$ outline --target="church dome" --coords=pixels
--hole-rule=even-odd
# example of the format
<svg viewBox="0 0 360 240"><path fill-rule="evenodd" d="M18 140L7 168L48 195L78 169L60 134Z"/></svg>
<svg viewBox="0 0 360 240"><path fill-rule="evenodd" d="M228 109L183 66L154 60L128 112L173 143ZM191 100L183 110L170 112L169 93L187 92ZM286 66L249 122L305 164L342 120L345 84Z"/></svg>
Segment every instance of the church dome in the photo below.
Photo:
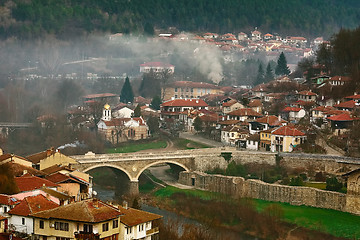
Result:
<svg viewBox="0 0 360 240"><path fill-rule="evenodd" d="M104 107L104 109L109 110L110 109L110 105L109 104L105 104Z"/></svg>

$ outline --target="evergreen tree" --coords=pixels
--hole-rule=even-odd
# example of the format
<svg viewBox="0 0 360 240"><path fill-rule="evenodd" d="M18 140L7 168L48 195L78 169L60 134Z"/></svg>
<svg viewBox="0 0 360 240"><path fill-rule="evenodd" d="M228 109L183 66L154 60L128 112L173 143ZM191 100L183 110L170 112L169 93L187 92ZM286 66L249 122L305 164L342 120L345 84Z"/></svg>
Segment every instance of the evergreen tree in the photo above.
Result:
<svg viewBox="0 0 360 240"><path fill-rule="evenodd" d="M124 84L122 88L120 98L120 102L126 103L131 102L132 104L134 97L134 96L132 88L128 77L126 77Z"/></svg>
<svg viewBox="0 0 360 240"><path fill-rule="evenodd" d="M144 72L143 79L140 86L139 91L141 95L142 96L146 98L152 98L155 96L160 96L161 94L160 82L156 73L151 69L149 73L145 73Z"/></svg>
<svg viewBox="0 0 360 240"><path fill-rule="evenodd" d="M269 62L266 69L265 78L265 82L268 82L273 80L274 79L274 75L271 67L270 62Z"/></svg>
<svg viewBox="0 0 360 240"><path fill-rule="evenodd" d="M258 71L255 84L256 85L260 84L264 82L264 71L262 63L260 63L258 69Z"/></svg>
<svg viewBox="0 0 360 240"><path fill-rule="evenodd" d="M278 75L289 75L290 73L290 71L287 65L287 61L285 56L283 52L282 51L277 61L277 65L275 69L275 74Z"/></svg>
<svg viewBox="0 0 360 240"><path fill-rule="evenodd" d="M141 115L141 111L140 104L138 104L134 110L133 117L140 117Z"/></svg>
<svg viewBox="0 0 360 240"><path fill-rule="evenodd" d="M162 99L158 96L155 96L152 100L150 106L152 108L156 110L160 110L161 100Z"/></svg>
<svg viewBox="0 0 360 240"><path fill-rule="evenodd" d="M196 117L194 120L194 124L193 122L194 128L197 132L202 131L203 128L202 124L203 126L203 122L200 117Z"/></svg>

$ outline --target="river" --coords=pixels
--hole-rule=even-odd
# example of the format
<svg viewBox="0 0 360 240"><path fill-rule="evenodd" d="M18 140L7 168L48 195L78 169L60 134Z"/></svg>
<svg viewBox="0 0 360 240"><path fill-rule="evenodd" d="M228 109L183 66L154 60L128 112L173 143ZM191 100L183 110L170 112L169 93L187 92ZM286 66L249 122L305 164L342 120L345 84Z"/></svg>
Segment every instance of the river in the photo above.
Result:
<svg viewBox="0 0 360 240"><path fill-rule="evenodd" d="M172 212L154 207L148 205L142 204L142 210L161 215L163 218L165 223L169 221L169 220L178 222L186 224L191 224L200 226L206 228L201 223L196 221L192 219L187 218ZM222 239L231 240L257 240L258 238L234 231L226 229L213 229L211 232L216 233L217 237L213 240L224 240ZM104 201L110 201L115 199L115 190L111 189L107 189L101 186L97 185L93 187L97 194L98 198ZM179 229L179 233L182 234L182 229Z"/></svg>

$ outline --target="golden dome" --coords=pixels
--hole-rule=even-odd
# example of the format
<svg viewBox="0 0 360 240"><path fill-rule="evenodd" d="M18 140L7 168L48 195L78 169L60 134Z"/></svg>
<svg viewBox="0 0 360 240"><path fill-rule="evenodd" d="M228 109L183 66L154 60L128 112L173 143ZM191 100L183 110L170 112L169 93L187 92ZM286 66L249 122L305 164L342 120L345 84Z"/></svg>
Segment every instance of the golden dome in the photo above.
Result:
<svg viewBox="0 0 360 240"><path fill-rule="evenodd" d="M110 105L109 104L105 104L104 107L107 111L108 110L110 109Z"/></svg>

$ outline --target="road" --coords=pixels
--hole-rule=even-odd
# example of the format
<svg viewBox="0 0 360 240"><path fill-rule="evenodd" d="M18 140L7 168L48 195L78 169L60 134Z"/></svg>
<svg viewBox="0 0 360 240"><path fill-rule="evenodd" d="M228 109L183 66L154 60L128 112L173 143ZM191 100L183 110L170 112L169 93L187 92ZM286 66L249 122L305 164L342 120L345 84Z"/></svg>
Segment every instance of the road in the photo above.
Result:
<svg viewBox="0 0 360 240"><path fill-rule="evenodd" d="M194 134L189 132L181 132L179 135L180 139L181 138L187 139L192 141L197 142L213 147L223 147L224 145L223 143L219 142L209 139L203 137L198 134Z"/></svg>
<svg viewBox="0 0 360 240"><path fill-rule="evenodd" d="M165 171L170 170L170 166L166 164L162 165L158 165L150 167L149 169L152 175L164 182L165 184L176 187L182 189L192 189L193 187L185 185L183 185L177 182L177 179L176 179L172 176L166 173L168 172Z"/></svg>

